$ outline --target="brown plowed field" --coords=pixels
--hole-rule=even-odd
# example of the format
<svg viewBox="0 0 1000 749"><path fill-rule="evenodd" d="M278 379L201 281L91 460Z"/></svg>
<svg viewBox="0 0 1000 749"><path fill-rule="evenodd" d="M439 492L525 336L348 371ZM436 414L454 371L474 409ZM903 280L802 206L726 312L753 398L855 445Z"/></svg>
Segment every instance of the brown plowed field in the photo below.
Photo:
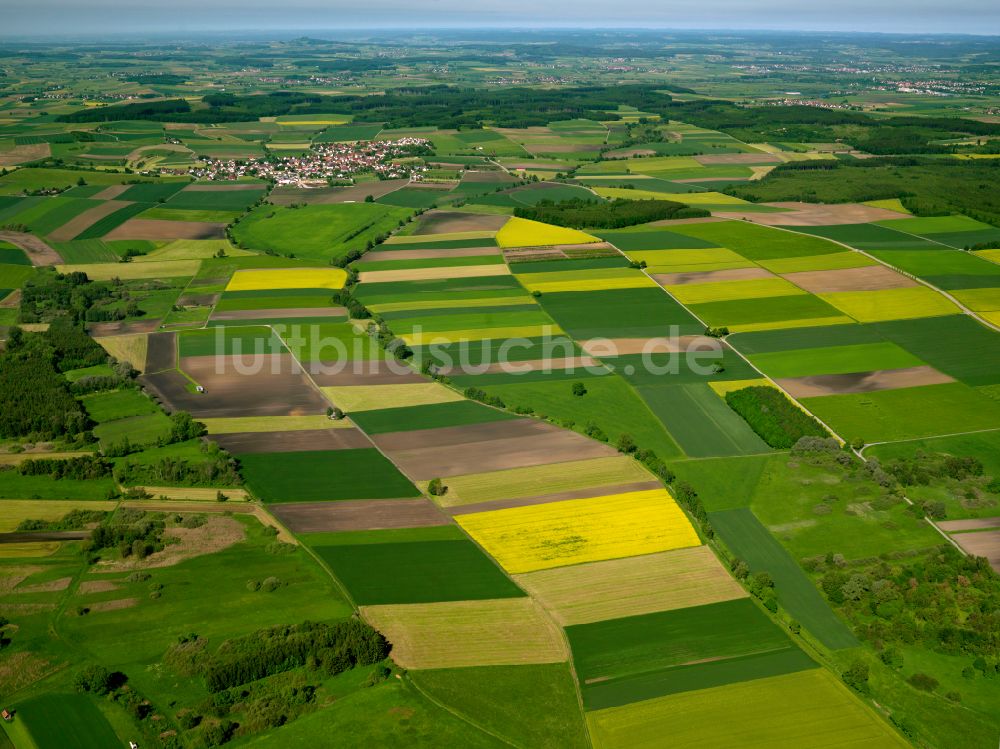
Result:
<svg viewBox="0 0 1000 749"><path fill-rule="evenodd" d="M235 455L253 453L298 452L366 448L372 447L370 441L359 429L338 429L304 430L285 432L244 432L213 435L213 440L229 452Z"/></svg>
<svg viewBox="0 0 1000 749"><path fill-rule="evenodd" d="M377 445L412 478L419 480L553 463L614 455L616 451L609 446L573 432L528 419L520 419L483 424L384 434L373 438Z"/></svg>
<svg viewBox="0 0 1000 749"><path fill-rule="evenodd" d="M752 212L742 213L737 209L718 212L716 216L732 219L741 219L746 218L756 223L774 226L817 226L867 223L878 221L909 218L910 216L894 211L858 204L815 204L792 202L776 202L764 204L788 210L784 212L768 213Z"/></svg>
<svg viewBox="0 0 1000 749"><path fill-rule="evenodd" d="M947 383L955 381L951 377L929 366L919 366L907 368L846 374L824 375L777 379L776 382L791 395L796 398L800 398L842 394L861 393Z"/></svg>
<svg viewBox="0 0 1000 749"><path fill-rule="evenodd" d="M225 224L221 223L142 219L132 218L105 235L106 240L151 240L196 239L221 239L225 237Z"/></svg>
<svg viewBox="0 0 1000 749"><path fill-rule="evenodd" d="M0 240L9 242L25 251L33 266L48 266L60 264L64 261L57 251L40 239L28 233L9 231L0 231Z"/></svg>
<svg viewBox="0 0 1000 749"><path fill-rule="evenodd" d="M629 492L642 491L663 488L659 481L644 481L626 484L605 486L562 492L539 496L496 500L474 504L454 506L448 509L452 515L469 514L494 510L543 504L568 500L589 498Z"/></svg>
<svg viewBox="0 0 1000 749"><path fill-rule="evenodd" d="M272 512L287 528L296 533L329 532L423 527L445 525L449 522L434 505L425 499L389 499L385 500L359 500L353 501L277 504L270 507Z"/></svg>
<svg viewBox="0 0 1000 749"><path fill-rule="evenodd" d="M475 214L451 211L429 211L421 216L419 225L413 235L422 235L474 231L497 231L505 224L509 217L505 215L481 214Z"/></svg>
<svg viewBox="0 0 1000 749"><path fill-rule="evenodd" d="M870 291L895 288L913 287L918 285L915 281L889 268L880 265L855 268L819 271L808 271L785 274L784 278L812 294L855 291Z"/></svg>
<svg viewBox="0 0 1000 749"><path fill-rule="evenodd" d="M176 334L171 332L150 334L147 339L147 345L146 362L144 370L148 375L166 370L176 369L177 364L177 355Z"/></svg>
<svg viewBox="0 0 1000 749"><path fill-rule="evenodd" d="M303 373L293 370L293 362L289 354L266 355L266 363L254 374L241 374L234 367L230 357L200 356L181 359L180 367L206 389L204 393L190 392L190 382L177 371L167 371L143 376L140 380L173 410L186 410L196 417L214 417L304 415L324 413L328 403L311 385Z"/></svg>
<svg viewBox="0 0 1000 749"><path fill-rule="evenodd" d="M287 206L293 203L322 204L330 204L348 202L362 202L368 194L378 198L388 194L408 184L408 180L403 179L362 183L347 187L328 187L308 189L284 186L277 187L270 193L268 200L277 205Z"/></svg>
<svg viewBox="0 0 1000 749"><path fill-rule="evenodd" d="M93 207L80 214L48 235L53 242L70 241L101 219L133 203L127 201L107 200L106 202L98 203ZM128 188L130 185L121 185L116 187Z"/></svg>

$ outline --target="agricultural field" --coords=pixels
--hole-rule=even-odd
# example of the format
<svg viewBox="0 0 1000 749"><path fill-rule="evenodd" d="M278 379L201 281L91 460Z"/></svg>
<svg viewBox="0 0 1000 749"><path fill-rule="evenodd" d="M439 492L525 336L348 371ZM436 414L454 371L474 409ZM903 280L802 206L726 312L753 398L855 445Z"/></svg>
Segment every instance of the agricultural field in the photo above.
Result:
<svg viewBox="0 0 1000 749"><path fill-rule="evenodd" d="M314 746L513 747L994 747L999 730L995 602L1000 594L1000 203L996 200L997 90L987 63L998 53L994 37L716 32L535 30L527 42L519 31L332 32L294 39L220 35L217 43L0 39L0 654L0 690L14 720L0 722L0 748L143 746L159 749Z"/></svg>

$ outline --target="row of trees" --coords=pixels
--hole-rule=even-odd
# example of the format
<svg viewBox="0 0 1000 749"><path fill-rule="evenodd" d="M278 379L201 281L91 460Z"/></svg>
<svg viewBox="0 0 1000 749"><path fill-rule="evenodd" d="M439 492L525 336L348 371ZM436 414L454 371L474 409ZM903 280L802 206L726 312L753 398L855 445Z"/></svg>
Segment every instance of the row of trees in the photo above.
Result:
<svg viewBox="0 0 1000 749"><path fill-rule="evenodd" d="M581 229L589 227L596 228L615 229L659 220L702 217L710 215L710 211L667 200L640 200L618 199L607 201L576 199L556 202L544 200L532 206L518 206L513 214L518 217L563 226Z"/></svg>
<svg viewBox="0 0 1000 749"><path fill-rule="evenodd" d="M210 692L218 692L299 667L308 666L331 675L359 666L377 663L388 656L390 645L379 632L357 617L331 624L306 622L298 625L279 626L257 631L250 635L224 642L213 656L201 659L200 671Z"/></svg>

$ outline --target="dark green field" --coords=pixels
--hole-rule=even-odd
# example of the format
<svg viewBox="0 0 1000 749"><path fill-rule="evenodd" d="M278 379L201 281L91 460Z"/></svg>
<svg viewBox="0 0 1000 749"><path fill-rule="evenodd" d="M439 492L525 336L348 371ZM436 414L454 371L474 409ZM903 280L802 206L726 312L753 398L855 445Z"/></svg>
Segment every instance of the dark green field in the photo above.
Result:
<svg viewBox="0 0 1000 749"><path fill-rule="evenodd" d="M472 424L516 418L515 415L468 401L457 401L446 403L358 412L352 415L352 420L368 434L376 434L400 431L406 431Z"/></svg>
<svg viewBox="0 0 1000 749"><path fill-rule="evenodd" d="M14 706L17 712L17 720L26 723L32 738L40 749L106 749L113 746L119 746L120 742L112 728L91 697L86 694L48 694L36 697Z"/></svg>
<svg viewBox="0 0 1000 749"><path fill-rule="evenodd" d="M296 502L417 497L420 492L380 453L373 448L332 451L270 453L249 454L241 457L241 469L248 485L263 502Z"/></svg>
<svg viewBox="0 0 1000 749"><path fill-rule="evenodd" d="M569 627L567 631L577 671L583 683L584 698L590 708L621 704L690 688L681 685L697 684L698 677L689 671L738 658L741 665L706 677L706 685L725 672L734 681L757 677L772 668L796 670L813 665L808 658L791 656L774 659L745 659L751 655L773 654L797 649L782 630L771 621L752 599L745 598L720 603ZM673 684L673 669L687 667L677 684ZM590 697L592 690L595 695L593 703Z"/></svg>
<svg viewBox="0 0 1000 749"><path fill-rule="evenodd" d="M774 580L779 602L798 621L827 648L836 649L855 647L858 641L843 622L835 614L811 581L793 559L767 531L750 509L743 508L710 513L710 521L718 534L735 556L747 562L752 571L766 571Z"/></svg>
<svg viewBox="0 0 1000 749"><path fill-rule="evenodd" d="M316 552L334 571L358 605L369 605L508 598L525 595L475 545L466 540L392 543L370 543L359 545L315 545Z"/></svg>

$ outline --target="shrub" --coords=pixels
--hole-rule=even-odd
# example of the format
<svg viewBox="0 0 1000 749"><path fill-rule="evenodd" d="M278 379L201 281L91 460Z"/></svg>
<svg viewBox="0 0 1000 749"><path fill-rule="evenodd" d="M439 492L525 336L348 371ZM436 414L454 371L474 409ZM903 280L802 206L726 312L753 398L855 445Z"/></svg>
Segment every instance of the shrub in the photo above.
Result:
<svg viewBox="0 0 1000 749"><path fill-rule="evenodd" d="M848 686L863 694L867 694L868 690L868 683L870 670L868 664L861 660L855 660L847 670L842 673L842 679Z"/></svg>
<svg viewBox="0 0 1000 749"><path fill-rule="evenodd" d="M922 691L932 692L938 687L939 683L937 679L929 675L922 673L915 673L906 680L913 687Z"/></svg>
<svg viewBox="0 0 1000 749"><path fill-rule="evenodd" d="M83 669L77 676L74 681L74 685L79 692L90 692L102 696L108 694L111 690L113 683L113 675L105 667L98 665L92 665Z"/></svg>

